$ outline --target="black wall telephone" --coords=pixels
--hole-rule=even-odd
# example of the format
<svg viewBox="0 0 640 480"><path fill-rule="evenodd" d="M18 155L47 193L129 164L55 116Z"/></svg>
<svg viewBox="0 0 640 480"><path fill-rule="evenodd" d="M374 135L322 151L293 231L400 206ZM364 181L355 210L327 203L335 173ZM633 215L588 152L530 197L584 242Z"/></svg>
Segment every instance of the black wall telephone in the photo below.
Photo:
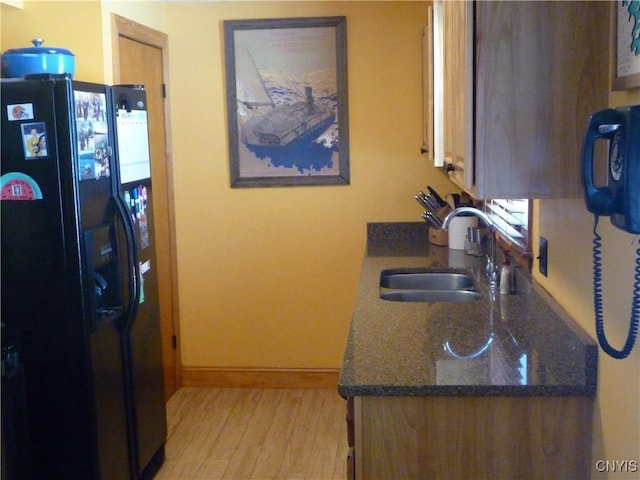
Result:
<svg viewBox="0 0 640 480"><path fill-rule="evenodd" d="M622 359L630 354L634 346L637 335L640 315L640 246L637 251L630 325L626 342L621 350L614 349L607 341L603 324L601 254L602 238L597 232L599 216L610 216L612 225L632 234L640 234L640 104L614 109L606 109L593 114L590 119L585 139L583 153L583 179L587 209L594 214L593 264L594 272L594 307L597 338L603 350L613 358ZM596 140L609 140L608 185L598 186L594 185L594 149Z"/></svg>

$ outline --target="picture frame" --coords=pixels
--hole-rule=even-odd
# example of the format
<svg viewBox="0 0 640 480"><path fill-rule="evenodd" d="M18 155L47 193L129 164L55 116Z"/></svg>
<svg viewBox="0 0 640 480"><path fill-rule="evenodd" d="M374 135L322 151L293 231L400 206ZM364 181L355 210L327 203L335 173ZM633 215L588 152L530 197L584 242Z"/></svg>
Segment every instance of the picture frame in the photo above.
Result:
<svg viewBox="0 0 640 480"><path fill-rule="evenodd" d="M25 160L34 160L44 158L48 158L47 135L45 122L34 122L32 123L25 123L21 124L24 152Z"/></svg>
<svg viewBox="0 0 640 480"><path fill-rule="evenodd" d="M229 157L231 187L255 187L321 185L346 185L350 184L347 73L346 18L342 16L330 17L290 18L223 21Z"/></svg>
<svg viewBox="0 0 640 480"><path fill-rule="evenodd" d="M612 4L614 28L613 30L615 37L613 43L615 47L614 58L615 57L612 87L613 90L626 90L640 87L640 37L638 33L638 28L640 28L640 12L637 7L637 2L616 0Z"/></svg>

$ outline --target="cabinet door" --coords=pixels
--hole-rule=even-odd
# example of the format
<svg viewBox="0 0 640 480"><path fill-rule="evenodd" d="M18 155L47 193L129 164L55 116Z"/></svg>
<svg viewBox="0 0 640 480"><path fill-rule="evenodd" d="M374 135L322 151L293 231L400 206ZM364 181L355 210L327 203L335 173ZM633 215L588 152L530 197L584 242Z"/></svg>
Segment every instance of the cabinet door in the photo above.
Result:
<svg viewBox="0 0 640 480"><path fill-rule="evenodd" d="M422 78L423 96L422 100L423 110L423 142L421 152L429 162L434 162L434 79L433 70L434 66L433 49L433 11L431 5L427 12L427 23L423 33L422 54ZM441 163L434 163L434 166L439 167L444 165Z"/></svg>
<svg viewBox="0 0 640 480"><path fill-rule="evenodd" d="M454 71L451 104L452 109L453 137L453 161L456 168L454 172L458 181L466 187L472 187L474 183L474 164L472 139L473 131L473 82L474 78L473 65L473 3L460 1L447 2L450 11L449 16L451 35L451 61Z"/></svg>
<svg viewBox="0 0 640 480"><path fill-rule="evenodd" d="M587 2L567 1L539 2L476 2L475 25L475 132L476 194L480 198L564 198L581 196L580 171L580 157L584 132L591 112L607 107L609 66L608 62L610 5L606 2Z"/></svg>
<svg viewBox="0 0 640 480"><path fill-rule="evenodd" d="M443 1L434 1L431 11L432 41L432 65L433 91L431 92L433 109L433 154L434 166L441 167L445 166L444 143L444 45L444 34Z"/></svg>
<svg viewBox="0 0 640 480"><path fill-rule="evenodd" d="M473 3L457 1L442 1L444 38L444 146L445 162L454 168L451 173L452 180L462 187L468 189L473 188L474 178L472 140L473 126Z"/></svg>
<svg viewBox="0 0 640 480"><path fill-rule="evenodd" d="M582 479L590 477L593 398L581 396L568 397L502 396L497 397L443 396L383 397L367 396L356 398L360 401L361 415L356 417L356 428L361 430L362 436L356 439L356 445L362 444L359 462L362 466L356 480L383 479L438 479L457 480L480 479Z"/></svg>
<svg viewBox="0 0 640 480"><path fill-rule="evenodd" d="M347 440L348 447L347 460L347 480L356 480L356 469L355 446L355 423L354 425L355 416L354 397L348 397L346 405Z"/></svg>
<svg viewBox="0 0 640 480"><path fill-rule="evenodd" d="M443 90L444 112L443 124L444 146L444 159L446 164L451 165L454 161L454 138L456 126L455 123L454 104L453 100L457 93L457 88L459 84L456 80L458 73L456 70L457 63L453 60L456 56L455 47L457 43L454 25L454 17L453 12L455 8L454 2L444 1L442 7L443 35L443 49L444 55L443 70L444 86Z"/></svg>

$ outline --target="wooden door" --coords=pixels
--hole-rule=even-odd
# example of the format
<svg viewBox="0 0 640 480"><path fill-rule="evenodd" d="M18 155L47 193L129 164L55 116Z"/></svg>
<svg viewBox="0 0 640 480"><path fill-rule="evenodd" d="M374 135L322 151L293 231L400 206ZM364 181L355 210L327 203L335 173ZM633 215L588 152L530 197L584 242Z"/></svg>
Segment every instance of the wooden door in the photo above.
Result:
<svg viewBox="0 0 640 480"><path fill-rule="evenodd" d="M114 59L114 83L144 85L147 96L153 194L153 201L160 308L165 396L167 401L180 386L181 370L178 336L179 330L177 296L177 270L175 258L175 231L169 139L168 130L168 101L166 97L167 73L167 35L119 16L114 15Z"/></svg>

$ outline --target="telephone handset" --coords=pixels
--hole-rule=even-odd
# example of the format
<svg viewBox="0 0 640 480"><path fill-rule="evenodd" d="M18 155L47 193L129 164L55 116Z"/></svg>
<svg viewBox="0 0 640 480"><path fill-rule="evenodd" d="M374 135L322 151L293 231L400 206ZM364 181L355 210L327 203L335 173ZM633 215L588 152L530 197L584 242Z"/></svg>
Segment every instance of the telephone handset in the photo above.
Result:
<svg viewBox="0 0 640 480"><path fill-rule="evenodd" d="M591 116L586 134L583 151L583 180L587 210L594 214L593 266L594 276L594 307L597 338L603 350L612 357L618 359L626 358L632 351L637 335L640 316L640 247L637 252L630 325L626 341L622 349L618 350L612 347L607 340L604 330L602 298L602 259L601 252L602 238L597 232L599 216L610 216L612 225L632 234L640 234L640 105L636 105L599 111ZM608 184L603 186L596 186L594 182L594 149L596 141L602 139L609 141L608 170Z"/></svg>

